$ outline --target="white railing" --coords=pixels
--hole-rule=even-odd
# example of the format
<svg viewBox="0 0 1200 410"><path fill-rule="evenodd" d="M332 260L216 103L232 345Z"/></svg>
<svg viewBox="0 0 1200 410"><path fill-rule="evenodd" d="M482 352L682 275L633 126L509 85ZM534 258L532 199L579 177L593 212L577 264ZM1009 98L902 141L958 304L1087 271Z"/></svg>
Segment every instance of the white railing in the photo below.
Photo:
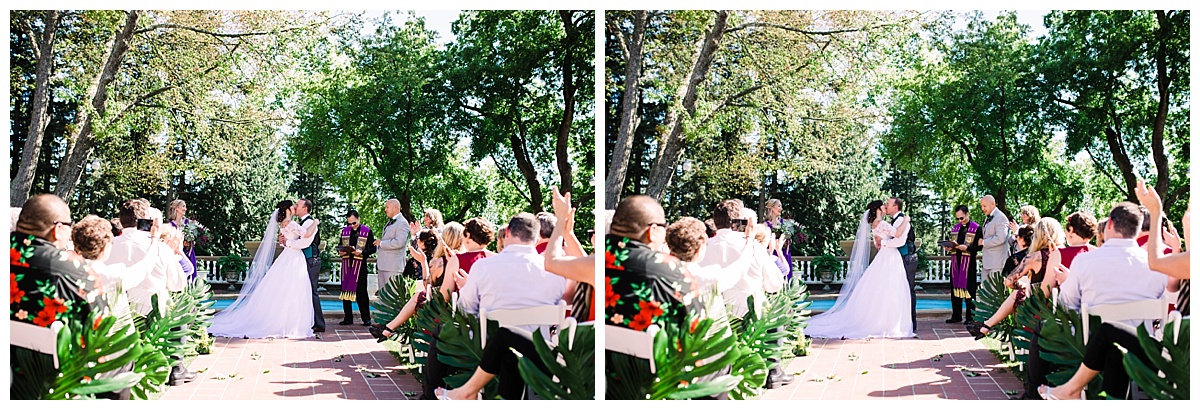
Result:
<svg viewBox="0 0 1200 410"><path fill-rule="evenodd" d="M223 275L218 266L217 261L225 256L197 256L197 274L205 278L210 285L237 285L242 283L245 279L246 272L241 273L235 277L228 278ZM332 287L341 285L341 264L340 260L333 261L333 267L330 272L322 272L318 280L318 286L323 287L328 286ZM366 261L368 274L374 273L376 269L375 264L376 260L371 258ZM249 264L251 258L242 256L242 260Z"/></svg>
<svg viewBox="0 0 1200 410"><path fill-rule="evenodd" d="M943 283L950 283L950 274L951 256L931 256L927 258L929 265L922 280L921 272L917 272L918 283L934 284ZM793 276L798 276L807 284L824 284L818 274L812 270L811 263L815 256L793 256ZM849 257L838 257L843 269L835 275L831 284L840 284L844 282ZM981 264L977 256L977 266ZM977 268L977 276L981 274Z"/></svg>

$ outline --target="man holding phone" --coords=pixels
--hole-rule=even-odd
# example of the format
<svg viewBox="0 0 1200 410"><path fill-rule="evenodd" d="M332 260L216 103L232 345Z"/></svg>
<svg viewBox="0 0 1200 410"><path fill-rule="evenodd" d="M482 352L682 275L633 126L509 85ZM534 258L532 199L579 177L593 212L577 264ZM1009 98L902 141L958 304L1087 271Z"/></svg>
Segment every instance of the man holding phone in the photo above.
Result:
<svg viewBox="0 0 1200 410"><path fill-rule="evenodd" d="M134 312L143 317L152 310L152 296L158 296L158 307L161 313L167 308L166 304L170 299L170 292L178 292L183 290L187 283L187 278L179 262L182 257L167 245L154 239L161 221L153 219L150 203L145 199L139 198L126 201L120 205L119 216L123 229L121 235L114 238L111 244L111 252L107 260L103 261L108 266L119 264L132 266L145 259L152 259L151 268L142 281L125 291ZM181 363L174 366L169 376L168 384L173 385L194 380L197 375L183 367L179 357L173 357L171 361Z"/></svg>
<svg viewBox="0 0 1200 410"><path fill-rule="evenodd" d="M963 321L963 301L966 306L965 320L970 323L973 319L974 301L976 296L978 285L976 270L976 255L983 248L980 243L979 224L971 221L968 207L964 205L955 206L954 216L958 222L952 229L950 234L951 240L938 243L944 247L951 258L951 273L952 295L951 299L952 317L945 323L958 323Z"/></svg>

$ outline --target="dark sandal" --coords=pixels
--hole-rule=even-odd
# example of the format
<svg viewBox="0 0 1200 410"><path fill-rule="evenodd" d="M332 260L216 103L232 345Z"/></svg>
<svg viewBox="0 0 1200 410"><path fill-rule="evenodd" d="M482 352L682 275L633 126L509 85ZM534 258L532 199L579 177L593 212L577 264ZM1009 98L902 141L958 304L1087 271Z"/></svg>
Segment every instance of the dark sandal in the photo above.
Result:
<svg viewBox="0 0 1200 410"><path fill-rule="evenodd" d="M381 343L385 340L389 339L391 336L384 335L383 331L387 331L394 335L398 332L395 330L382 325L378 327L371 326L368 330L371 335L376 338L377 343Z"/></svg>

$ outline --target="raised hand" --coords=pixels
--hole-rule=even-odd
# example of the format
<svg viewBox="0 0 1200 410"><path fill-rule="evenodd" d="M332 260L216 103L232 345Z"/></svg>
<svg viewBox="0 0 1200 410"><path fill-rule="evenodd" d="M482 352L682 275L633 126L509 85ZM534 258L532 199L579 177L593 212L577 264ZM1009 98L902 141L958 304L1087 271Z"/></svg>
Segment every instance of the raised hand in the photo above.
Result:
<svg viewBox="0 0 1200 410"><path fill-rule="evenodd" d="M409 244L407 247L412 259L416 260L420 264L424 265L426 262L426 255Z"/></svg>
<svg viewBox="0 0 1200 410"><path fill-rule="evenodd" d="M1151 214L1157 214L1162 212L1162 203L1161 198L1154 187L1146 185L1145 181L1139 179L1135 190L1135 194L1141 205L1146 207Z"/></svg>

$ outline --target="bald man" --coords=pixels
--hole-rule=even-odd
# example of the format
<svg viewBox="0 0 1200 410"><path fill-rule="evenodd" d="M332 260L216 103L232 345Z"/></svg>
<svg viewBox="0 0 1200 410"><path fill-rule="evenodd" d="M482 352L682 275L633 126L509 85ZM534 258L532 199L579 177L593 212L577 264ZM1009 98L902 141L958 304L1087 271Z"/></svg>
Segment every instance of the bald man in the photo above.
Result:
<svg viewBox="0 0 1200 410"><path fill-rule="evenodd" d="M376 249L378 289L382 289L389 279L404 270L407 254L407 246L411 231L409 224L402 214L400 202L393 198L385 201L385 213L389 218L379 239L375 241Z"/></svg>
<svg viewBox="0 0 1200 410"><path fill-rule="evenodd" d="M980 200L980 205L985 218L981 228L982 234L982 263L983 279L988 280L993 275L1000 275L1006 260L1010 255L1008 228L1009 220L1005 214L997 209L994 197L990 195L985 195Z"/></svg>

